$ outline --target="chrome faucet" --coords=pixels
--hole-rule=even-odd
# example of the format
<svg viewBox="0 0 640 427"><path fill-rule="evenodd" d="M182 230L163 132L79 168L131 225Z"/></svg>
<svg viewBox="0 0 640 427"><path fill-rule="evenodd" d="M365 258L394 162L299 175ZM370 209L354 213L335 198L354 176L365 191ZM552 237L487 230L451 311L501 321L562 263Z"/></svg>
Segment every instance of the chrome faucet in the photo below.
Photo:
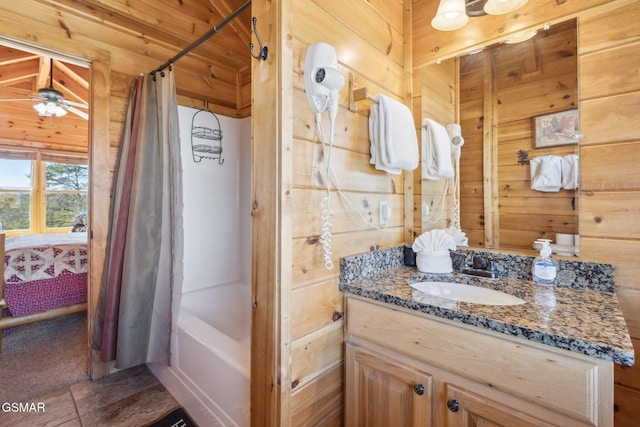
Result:
<svg viewBox="0 0 640 427"><path fill-rule="evenodd" d="M498 272L496 266L496 258L489 256L483 257L474 253L469 253L465 258L460 269L460 273L474 276L490 278L494 279L498 277Z"/></svg>

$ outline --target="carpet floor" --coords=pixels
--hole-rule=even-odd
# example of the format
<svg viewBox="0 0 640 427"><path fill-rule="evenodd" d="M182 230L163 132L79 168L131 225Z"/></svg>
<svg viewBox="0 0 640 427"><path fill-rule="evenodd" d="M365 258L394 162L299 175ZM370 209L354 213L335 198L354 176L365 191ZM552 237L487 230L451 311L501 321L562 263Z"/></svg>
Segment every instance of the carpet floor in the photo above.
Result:
<svg viewBox="0 0 640 427"><path fill-rule="evenodd" d="M0 402L21 402L35 396L88 379L87 338L87 312L81 312L18 327L11 333L3 338L0 360Z"/></svg>

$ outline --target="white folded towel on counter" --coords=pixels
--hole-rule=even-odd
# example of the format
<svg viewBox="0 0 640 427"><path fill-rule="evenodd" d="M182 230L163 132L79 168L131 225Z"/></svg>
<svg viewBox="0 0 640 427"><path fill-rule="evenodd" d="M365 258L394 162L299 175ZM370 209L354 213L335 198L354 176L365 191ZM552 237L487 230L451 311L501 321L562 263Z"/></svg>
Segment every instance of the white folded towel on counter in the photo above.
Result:
<svg viewBox="0 0 640 427"><path fill-rule="evenodd" d="M532 158L530 162L531 189L544 192L558 192L562 187L562 158L559 156L550 155Z"/></svg>
<svg viewBox="0 0 640 427"><path fill-rule="evenodd" d="M444 230L444 231L452 237L457 247L460 246L468 246L468 239L465 232L464 232L460 229L454 226L450 226L450 227Z"/></svg>
<svg viewBox="0 0 640 427"><path fill-rule="evenodd" d="M403 170L413 171L419 164L418 144L411 110L405 105L389 97L382 95L377 95L378 102L371 105L371 112L369 118L369 126L371 162L377 169L384 170L390 173L398 174Z"/></svg>
<svg viewBox="0 0 640 427"><path fill-rule="evenodd" d="M456 250L456 242L452 236L444 230L440 229L433 229L418 236L412 245L412 249L417 253L425 251L430 252L452 250Z"/></svg>
<svg viewBox="0 0 640 427"><path fill-rule="evenodd" d="M569 190L579 188L579 156L576 154L567 154L562 159L562 188Z"/></svg>
<svg viewBox="0 0 640 427"><path fill-rule="evenodd" d="M422 178L436 180L442 177L451 179L454 175L454 171L451 156L451 141L446 128L442 125L430 119L425 119L421 128L422 144Z"/></svg>

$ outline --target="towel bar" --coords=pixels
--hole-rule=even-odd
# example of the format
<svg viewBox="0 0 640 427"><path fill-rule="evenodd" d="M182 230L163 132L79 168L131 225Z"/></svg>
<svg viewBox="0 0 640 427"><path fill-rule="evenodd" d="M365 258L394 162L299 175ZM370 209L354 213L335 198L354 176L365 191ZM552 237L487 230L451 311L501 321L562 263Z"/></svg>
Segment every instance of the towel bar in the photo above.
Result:
<svg viewBox="0 0 640 427"><path fill-rule="evenodd" d="M369 95L367 86L363 88L353 90L354 96L354 101L357 101L356 102L361 100L368 99L372 101L377 103L378 101L376 97Z"/></svg>
<svg viewBox="0 0 640 427"><path fill-rule="evenodd" d="M369 95L367 87L355 89L355 85L353 76L350 72L349 77L349 110L353 112L357 110L355 103L359 101L367 99L373 102L378 102L376 97Z"/></svg>

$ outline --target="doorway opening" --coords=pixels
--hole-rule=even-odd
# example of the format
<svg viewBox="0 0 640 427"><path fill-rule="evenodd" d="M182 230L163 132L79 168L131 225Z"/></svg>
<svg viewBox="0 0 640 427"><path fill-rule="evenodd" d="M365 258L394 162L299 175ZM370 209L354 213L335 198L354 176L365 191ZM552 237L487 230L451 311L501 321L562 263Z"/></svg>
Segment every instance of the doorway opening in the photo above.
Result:
<svg viewBox="0 0 640 427"><path fill-rule="evenodd" d="M31 364L30 369L42 367L50 377L53 366L67 368L71 365L79 367L83 372L62 372L56 381L77 381L78 376L88 377L89 371L87 325L87 303L89 270L88 245L90 139L89 132L90 62L85 59L0 37L0 218L6 242L4 261L6 285L0 289L7 304L0 318L0 326L4 330L5 340L0 357L8 358L16 350L14 364L2 364L3 369L19 370L22 364ZM64 351L69 346L76 354L68 354L60 358L64 363L56 364L36 362L43 354L59 358L51 353L54 348ZM56 345L78 332L86 339L80 346ZM11 348L11 342L25 343L29 348ZM30 386L41 392L44 385L36 383ZM3 383L10 373L3 372ZM30 387L26 384L20 384L27 391ZM81 359L70 362L69 357ZM12 390L12 400L17 397ZM58 331L61 339L55 339Z"/></svg>

